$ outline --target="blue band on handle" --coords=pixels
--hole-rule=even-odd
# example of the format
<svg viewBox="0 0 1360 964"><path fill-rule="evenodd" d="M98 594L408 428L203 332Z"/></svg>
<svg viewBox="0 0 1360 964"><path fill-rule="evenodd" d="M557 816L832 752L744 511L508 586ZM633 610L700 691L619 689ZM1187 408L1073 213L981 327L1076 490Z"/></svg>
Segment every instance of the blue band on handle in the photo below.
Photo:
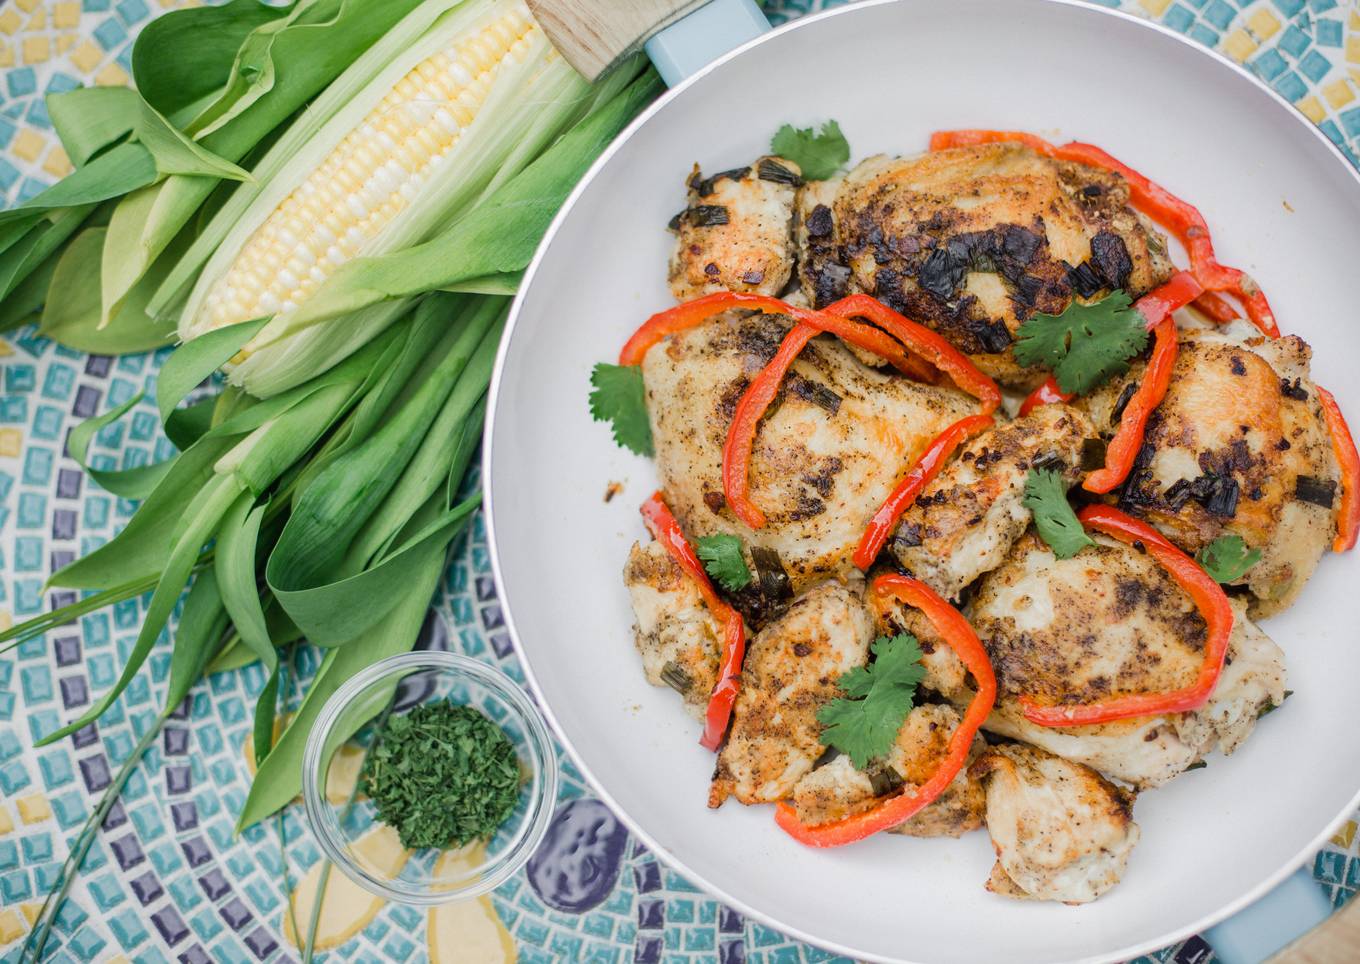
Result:
<svg viewBox="0 0 1360 964"><path fill-rule="evenodd" d="M655 35L646 42L645 51L668 86L673 86L735 47L768 31L771 25L753 0L713 0Z"/></svg>
<svg viewBox="0 0 1360 964"><path fill-rule="evenodd" d="M1205 932L1204 936L1213 948L1216 958L1226 964L1258 964L1319 924L1328 917L1332 910L1330 901L1306 867L1298 870L1258 901Z"/></svg>

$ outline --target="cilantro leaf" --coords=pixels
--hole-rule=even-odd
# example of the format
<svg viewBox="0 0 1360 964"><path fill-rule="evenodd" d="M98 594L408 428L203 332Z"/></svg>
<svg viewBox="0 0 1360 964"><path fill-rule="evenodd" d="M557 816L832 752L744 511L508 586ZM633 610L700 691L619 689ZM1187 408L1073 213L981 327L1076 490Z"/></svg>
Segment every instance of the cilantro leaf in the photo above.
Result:
<svg viewBox="0 0 1360 964"><path fill-rule="evenodd" d="M647 411L644 384L640 366L619 366L600 362L594 368L591 375L592 391L589 398L591 414L594 421L611 421L613 434L616 443L638 454L651 457L654 453L653 440Z"/></svg>
<svg viewBox="0 0 1360 964"><path fill-rule="evenodd" d="M703 562L708 575L729 591L738 591L750 584L752 575L742 554L742 540L737 536L721 534L701 537L697 540L696 553Z"/></svg>
<svg viewBox="0 0 1360 964"><path fill-rule="evenodd" d="M1239 579L1260 560L1262 553L1260 549L1247 550L1244 540L1239 535L1225 535L1216 539L1197 553L1196 560L1212 578L1221 583L1230 583Z"/></svg>
<svg viewBox="0 0 1360 964"><path fill-rule="evenodd" d="M1058 559L1070 558L1094 542L1084 529L1067 500L1066 487L1060 474L1055 470L1031 469L1025 483L1023 504L1031 511L1037 532Z"/></svg>
<svg viewBox="0 0 1360 964"><path fill-rule="evenodd" d="M841 675L837 685L847 696L833 700L820 708L816 716L824 727L819 737L823 744L846 753L857 768L864 769L874 757L882 756L890 751L901 727L912 707L917 685L926 673L920 662L922 654L915 636L900 634L893 637L879 637L872 646L874 661L866 667L857 667Z"/></svg>
<svg viewBox="0 0 1360 964"><path fill-rule="evenodd" d="M787 123L780 128L771 140L771 153L798 163L804 180L823 180L829 178L848 162L850 155L849 146L836 121L829 120L815 133L813 128L797 129Z"/></svg>
<svg viewBox="0 0 1360 964"><path fill-rule="evenodd" d="M1090 305L1073 300L1060 315L1036 314L1020 326L1014 348L1015 359L1022 365L1040 365L1053 372L1062 391L1073 394L1086 394L1109 378L1128 369L1127 361L1145 349L1149 337L1144 316L1132 307L1130 297L1120 289Z"/></svg>

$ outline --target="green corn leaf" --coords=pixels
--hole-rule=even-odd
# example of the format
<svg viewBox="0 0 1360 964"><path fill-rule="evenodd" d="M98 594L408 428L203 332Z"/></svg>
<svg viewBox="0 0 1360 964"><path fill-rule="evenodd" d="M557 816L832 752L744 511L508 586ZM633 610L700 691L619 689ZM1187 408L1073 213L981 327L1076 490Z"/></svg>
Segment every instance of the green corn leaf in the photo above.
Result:
<svg viewBox="0 0 1360 964"><path fill-rule="evenodd" d="M176 448L182 451L190 447L208 432L212 427L212 418L218 403L218 396L210 396L176 411L175 416L164 427L167 435Z"/></svg>
<svg viewBox="0 0 1360 964"><path fill-rule="evenodd" d="M180 620L175 630L165 702L163 712L168 713L186 698L193 685L201 678L209 662L213 659L227 627L228 617L214 572L209 567L197 575L185 599Z"/></svg>
<svg viewBox="0 0 1360 964"><path fill-rule="evenodd" d="M8 298L31 274L52 257L95 209L93 204L59 210L38 220L17 242L5 248L0 255L0 301Z"/></svg>
<svg viewBox="0 0 1360 964"><path fill-rule="evenodd" d="M70 431L67 443L68 453L93 480L106 490L125 499L139 500L148 497L173 466L175 458L150 465L139 466L120 471L93 469L87 462L89 445L100 430L120 419L135 407L143 397L141 391L127 401L106 413L85 420Z"/></svg>
<svg viewBox="0 0 1360 964"><path fill-rule="evenodd" d="M84 206L116 198L154 182L158 176L155 161L149 150L140 144L124 143L113 147L25 203L0 212L0 226L8 226L16 222L31 223L33 218L59 209Z"/></svg>
<svg viewBox="0 0 1360 964"><path fill-rule="evenodd" d="M451 283L441 289L450 292L476 294L510 296L516 294L523 279L524 272L520 270L489 275Z"/></svg>
<svg viewBox="0 0 1360 964"><path fill-rule="evenodd" d="M38 321L53 277L64 252L59 249L30 271L28 275L13 288L9 295L0 300L0 332L10 331L26 323Z"/></svg>
<svg viewBox="0 0 1360 964"><path fill-rule="evenodd" d="M234 356L265 325L265 319L260 319L218 329L182 346L167 359L158 376L157 385L157 403L162 421L167 422L175 408L189 393Z"/></svg>

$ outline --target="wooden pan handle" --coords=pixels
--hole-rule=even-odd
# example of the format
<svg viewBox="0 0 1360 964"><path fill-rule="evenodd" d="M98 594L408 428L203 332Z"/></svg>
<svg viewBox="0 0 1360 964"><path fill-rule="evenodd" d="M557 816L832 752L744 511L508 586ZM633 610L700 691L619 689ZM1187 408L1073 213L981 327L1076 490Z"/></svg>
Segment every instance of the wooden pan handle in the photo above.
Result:
<svg viewBox="0 0 1360 964"><path fill-rule="evenodd" d="M532 13L555 47L576 70L592 81L614 62L638 49L653 34L703 5L707 0L526 0Z"/></svg>

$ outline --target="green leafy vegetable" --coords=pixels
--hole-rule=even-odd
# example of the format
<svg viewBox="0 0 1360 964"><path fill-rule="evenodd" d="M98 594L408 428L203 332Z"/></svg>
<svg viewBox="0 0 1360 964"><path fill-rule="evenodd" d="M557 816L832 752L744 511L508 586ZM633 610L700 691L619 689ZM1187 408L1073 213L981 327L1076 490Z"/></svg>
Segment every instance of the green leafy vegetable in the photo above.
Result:
<svg viewBox="0 0 1360 964"><path fill-rule="evenodd" d="M917 684L923 679L925 670L920 663L922 653L915 637L909 634L900 634L893 637L879 637L872 646L874 661L865 667L857 667L841 675L837 683L846 696L832 701L819 709L817 717L824 727L820 737L823 744L848 754L857 768L864 769L872 758L888 753L913 704Z"/></svg>
<svg viewBox="0 0 1360 964"><path fill-rule="evenodd" d="M1025 483L1023 503L1033 514L1035 526L1040 536L1058 559L1070 558L1094 542L1084 529L1067 500L1065 484L1060 473L1053 470L1031 469Z"/></svg>
<svg viewBox="0 0 1360 964"><path fill-rule="evenodd" d="M371 797L380 820L396 829L404 848L448 848L491 837L515 808L521 780L519 762L513 743L495 723L473 707L440 702L419 705L406 714L389 716L367 758L361 780L362 790Z"/></svg>
<svg viewBox="0 0 1360 964"><path fill-rule="evenodd" d="M698 538L695 552L703 562L710 577L730 591L739 591L751 583L752 575L742 554L742 540L735 535L720 534Z"/></svg>
<svg viewBox="0 0 1360 964"><path fill-rule="evenodd" d="M1196 556L1196 560L1206 572L1219 583L1231 583L1239 579L1260 560L1262 553L1260 549L1247 550L1244 540L1239 535L1225 535L1218 538L1200 550Z"/></svg>
<svg viewBox="0 0 1360 964"><path fill-rule="evenodd" d="M1102 300L1088 305L1075 300L1059 315L1036 314L1021 325L1014 348L1015 358L1021 364L1042 366L1053 372L1062 391L1075 394L1087 393L1109 378L1128 369L1128 360L1142 351L1149 342L1145 316L1132 308L1129 295L1117 289Z"/></svg>
<svg viewBox="0 0 1360 964"><path fill-rule="evenodd" d="M655 453L646 404L644 382L640 366L622 366L598 362L591 374L590 410L593 420L610 422L616 443L640 455L651 457Z"/></svg>
<svg viewBox="0 0 1360 964"><path fill-rule="evenodd" d="M771 141L771 152L799 164L803 178L807 180L822 180L831 177L848 162L850 155L849 145L835 120L828 120L817 132L812 128L798 129L788 124L782 125Z"/></svg>

